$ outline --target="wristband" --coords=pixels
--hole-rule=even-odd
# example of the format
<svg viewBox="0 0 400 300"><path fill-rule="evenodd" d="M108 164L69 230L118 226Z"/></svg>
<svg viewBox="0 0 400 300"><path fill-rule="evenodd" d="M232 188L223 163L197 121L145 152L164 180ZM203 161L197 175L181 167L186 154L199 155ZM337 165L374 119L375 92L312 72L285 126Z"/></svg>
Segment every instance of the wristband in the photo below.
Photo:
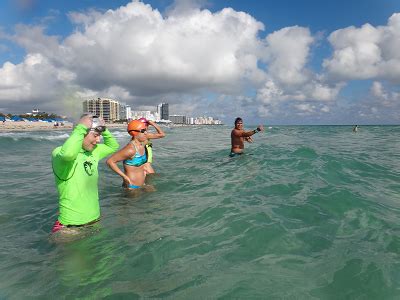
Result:
<svg viewBox="0 0 400 300"><path fill-rule="evenodd" d="M256 128L257 132L260 132L262 130L258 127Z"/></svg>
<svg viewBox="0 0 400 300"><path fill-rule="evenodd" d="M255 128L255 130L253 130L253 134L256 134L258 132Z"/></svg>

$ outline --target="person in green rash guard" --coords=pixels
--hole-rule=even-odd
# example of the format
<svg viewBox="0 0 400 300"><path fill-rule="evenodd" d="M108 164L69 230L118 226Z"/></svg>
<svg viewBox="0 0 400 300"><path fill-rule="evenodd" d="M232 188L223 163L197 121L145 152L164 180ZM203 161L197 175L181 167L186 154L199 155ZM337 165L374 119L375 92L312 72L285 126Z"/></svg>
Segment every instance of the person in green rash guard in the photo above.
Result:
<svg viewBox="0 0 400 300"><path fill-rule="evenodd" d="M65 227L74 227L92 224L99 220L100 216L100 210L98 192L98 162L104 158L118 150L119 144L108 129L107 130L102 119L87 114L82 117L70 136L63 145L53 150L52 155L52 165L59 196L59 214L58 219L54 225L52 231L54 233ZM104 139L104 144L99 144L101 135Z"/></svg>

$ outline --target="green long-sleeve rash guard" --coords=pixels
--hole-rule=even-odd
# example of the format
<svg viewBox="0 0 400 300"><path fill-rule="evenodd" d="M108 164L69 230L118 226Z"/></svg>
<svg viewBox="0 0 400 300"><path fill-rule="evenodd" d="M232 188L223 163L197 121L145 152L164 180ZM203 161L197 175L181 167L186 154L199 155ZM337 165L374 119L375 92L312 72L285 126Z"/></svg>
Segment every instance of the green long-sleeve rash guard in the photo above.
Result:
<svg viewBox="0 0 400 300"><path fill-rule="evenodd" d="M118 150L119 145L108 129L102 133L104 140L104 144L99 144L91 151L85 151L82 147L82 143L87 132L87 128L80 124L76 126L71 135L62 146L55 148L52 154L52 160L53 170L57 187L59 194L59 222L65 225L80 225L88 223L97 219L100 217L100 210L98 192L98 162L102 159Z"/></svg>

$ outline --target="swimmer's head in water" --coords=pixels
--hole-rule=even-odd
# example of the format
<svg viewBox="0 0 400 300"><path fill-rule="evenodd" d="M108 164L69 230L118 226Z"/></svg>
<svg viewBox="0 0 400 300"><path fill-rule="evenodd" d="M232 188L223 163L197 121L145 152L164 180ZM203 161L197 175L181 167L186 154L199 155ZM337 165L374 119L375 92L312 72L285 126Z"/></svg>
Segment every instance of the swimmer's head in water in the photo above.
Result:
<svg viewBox="0 0 400 300"><path fill-rule="evenodd" d="M146 131L146 127L145 123L144 123L139 120L133 120L128 124L127 131L131 136L136 136L140 133L145 133Z"/></svg>

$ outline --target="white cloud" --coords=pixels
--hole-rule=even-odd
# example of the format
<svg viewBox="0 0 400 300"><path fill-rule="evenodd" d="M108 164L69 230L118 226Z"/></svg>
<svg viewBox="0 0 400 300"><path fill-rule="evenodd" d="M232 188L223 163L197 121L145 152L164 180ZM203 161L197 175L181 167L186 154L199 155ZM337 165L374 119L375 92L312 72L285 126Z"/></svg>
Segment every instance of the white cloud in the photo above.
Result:
<svg viewBox="0 0 400 300"><path fill-rule="evenodd" d="M398 50L400 46L400 14L394 14L389 18L387 26L379 26L375 27L369 24L366 24L359 28L353 26L343 29L338 30L330 34L329 41L334 49L334 52L331 58L325 59L323 65L331 78L338 80L363 79L379 78L388 79L399 84L400 80L400 55Z"/></svg>
<svg viewBox="0 0 400 300"><path fill-rule="evenodd" d="M93 10L86 13L70 13L70 19L78 26L74 33L62 40L58 36L46 36L44 27L17 26L13 40L25 49L28 54L26 60L33 56L40 56L46 62L37 66L38 72L44 74L49 67L51 71L70 75L64 84L78 87L83 92L88 91L103 92L115 86L122 90L124 98L145 97L178 93L195 93L204 89L216 92L240 92L242 82L260 82L265 76L265 72L258 68L259 54L262 44L257 35L264 25L247 14L227 8L215 13L206 10L194 9L184 14L171 14L164 18L159 11L141 2L134 1L117 9L101 13ZM18 84L20 74L27 64L27 60L11 68L1 69L2 75L7 75L10 86ZM35 85L46 86L47 76L38 76L35 80L30 82L31 87L29 93L24 92L16 93L13 97L23 100L39 95L33 95ZM8 99L3 88L0 92L0 99ZM46 97L50 101L54 101L54 97ZM173 11L179 11L176 6ZM114 95L121 96L121 92Z"/></svg>
<svg viewBox="0 0 400 300"><path fill-rule="evenodd" d="M370 90L372 95L375 97L382 99L387 99L388 97L388 96L384 91L382 83L376 81L371 85L371 89Z"/></svg>
<svg viewBox="0 0 400 300"><path fill-rule="evenodd" d="M269 116L280 113L287 115L298 112L318 115L332 112L341 90L349 79L377 79L371 88L371 94L384 105L397 101L399 95L377 82L385 79L399 84L400 71L400 14L394 14L388 21L388 25L375 27L367 24L359 28L351 27L338 30L328 36L334 51L331 57L324 60L322 73L317 73L311 69L313 48L321 37L313 36L309 28L297 26L282 28L261 39L260 34L264 29L264 25L248 14L227 8L214 13L201 7L207 3L202 0L185 1L178 0L163 14L143 2L135 1L113 10L68 13L70 20L75 27L73 33L66 37L48 36L44 25L38 26L17 25L14 37L1 32L0 37L14 41L28 53L20 64L6 62L0 69L0 105L6 108L18 103L55 103L60 98L78 102L80 97L98 96L111 97L142 107L150 107L164 99L179 111L193 113L197 110L216 111L222 114L243 114L258 110L258 116Z"/></svg>
<svg viewBox="0 0 400 300"><path fill-rule="evenodd" d="M279 84L289 86L302 84L308 80L308 76L305 67L313 39L310 33L309 29L301 27L295 26L281 29L271 34L266 37L267 46L265 56L269 65L268 68L269 75Z"/></svg>
<svg viewBox="0 0 400 300"><path fill-rule="evenodd" d="M272 114L271 109L267 107L263 106L259 106L257 111L258 115L263 118L270 117Z"/></svg>
<svg viewBox="0 0 400 300"><path fill-rule="evenodd" d="M265 104L274 104L274 103L286 98L285 94L284 96L284 91L278 87L276 83L272 80L268 80L264 85L263 87L258 90L257 97L256 97L259 101L260 103Z"/></svg>
<svg viewBox="0 0 400 300"><path fill-rule="evenodd" d="M384 106L391 106L400 104L400 94L399 92L391 91L387 91L382 83L377 81L374 81L371 86L370 91L370 93L375 101L376 102L381 104Z"/></svg>
<svg viewBox="0 0 400 300"><path fill-rule="evenodd" d="M320 102L332 102L337 96L344 84L340 83L329 84L328 82L324 82L325 78L313 72L306 68L310 55L311 47L314 41L309 29L295 26L279 30L267 36L266 39L267 44L264 58L268 65L268 78L263 85L257 92L256 98L260 104L265 107L259 111L259 115L271 114L272 110L277 113L280 109L287 110L285 103L296 102L307 102L311 101ZM293 106L299 110L306 111L310 113L315 111L310 104L297 104ZM329 110L325 105L325 111Z"/></svg>
<svg viewBox="0 0 400 300"><path fill-rule="evenodd" d="M13 37L9 38L24 48L28 54L34 55L39 54L48 60L52 60L52 63L57 62L62 54L60 50L61 50L58 37L45 35L44 30L46 29L42 26L35 26L31 27L24 25L17 25L15 29L16 33Z"/></svg>
<svg viewBox="0 0 400 300"><path fill-rule="evenodd" d="M272 105L287 101L305 101L328 102L334 100L337 96L341 89L344 85L341 83L331 86L327 84L321 82L317 80L311 80L305 83L301 86L296 89L284 89L283 87L279 87L277 83L271 80L270 80L265 83L263 87L258 90L256 98L260 103L264 104L268 104Z"/></svg>
<svg viewBox="0 0 400 300"><path fill-rule="evenodd" d="M122 102L129 100L130 100L134 97L127 90L118 86L112 86L108 88L100 91L98 91L87 89L77 92L77 95L82 98L94 98L99 97L99 93L103 97L108 98L117 99Z"/></svg>
<svg viewBox="0 0 400 300"><path fill-rule="evenodd" d="M328 113L330 110L331 109L327 106L322 106L321 108L321 112Z"/></svg>
<svg viewBox="0 0 400 300"><path fill-rule="evenodd" d="M171 6L167 8L167 15L181 15L189 13L195 10L199 10L201 7L205 7L207 4L207 0L175 0Z"/></svg>
<svg viewBox="0 0 400 300"><path fill-rule="evenodd" d="M302 104L298 104L294 106L300 111L306 113L313 113L315 110L315 106L308 103L304 103Z"/></svg>
<svg viewBox="0 0 400 300"><path fill-rule="evenodd" d="M305 86L304 90L306 91L306 95L308 95L308 98L312 100L325 101L330 101L336 99L337 96L344 84L335 84L334 86L330 86L321 82L317 81L312 81L306 85Z"/></svg>
<svg viewBox="0 0 400 300"><path fill-rule="evenodd" d="M71 22L76 25L82 25L82 29L84 29L86 25L87 26L97 21L95 20L102 17L102 13L96 10L90 9L85 13L75 12L71 12L67 14Z"/></svg>
<svg viewBox="0 0 400 300"><path fill-rule="evenodd" d="M62 40L60 37L46 35L44 26L31 27L24 25L18 25L12 40L25 49L27 53L25 61L13 66L6 64L0 71L2 75L8 77L3 82L0 92L0 101L9 98L10 87L15 86L26 80L25 87L12 95L12 99L25 100L29 97L53 102L57 87L63 89L73 87L85 94L89 91L102 93L114 88L113 94L131 102L135 97L153 99L158 95L185 93L197 94L203 90L220 93L232 93L239 92L244 84L250 82L259 82L265 78L265 72L258 67L258 56L263 44L257 36L263 25L248 14L227 8L215 13L194 8L182 15L182 5L176 6L167 17L162 16L159 11L141 2L134 1L114 10L109 10L103 13L91 10L86 13L70 13L70 19L77 25L76 31ZM25 71L32 57L42 57L42 62L36 66L39 76L31 81ZM42 93L37 93L43 86L46 91L55 91L47 96ZM49 83L58 78L64 81L50 87ZM46 79L45 74L49 74L51 80ZM114 92L117 88L124 92Z"/></svg>
<svg viewBox="0 0 400 300"><path fill-rule="evenodd" d="M227 90L238 85L243 76L258 76L257 59L255 52L258 46L257 33L264 26L249 15L236 12L231 9L225 9L214 14L207 10L196 10L184 15L171 15L166 19L156 10L140 2L133 2L114 11L109 10L104 14L85 21L84 30L76 33L67 38L64 44L70 54L63 62L77 73L80 84L97 89L99 85L119 85L138 95L152 95L171 92L183 92L206 87L216 91Z"/></svg>
<svg viewBox="0 0 400 300"><path fill-rule="evenodd" d="M28 54L23 63L16 65L6 62L0 70L0 78L2 78L0 85L0 101L38 101L42 97L46 99L58 97L65 88L66 83L70 82L74 78L74 74L68 71L68 70L55 68L46 58L39 54Z"/></svg>

